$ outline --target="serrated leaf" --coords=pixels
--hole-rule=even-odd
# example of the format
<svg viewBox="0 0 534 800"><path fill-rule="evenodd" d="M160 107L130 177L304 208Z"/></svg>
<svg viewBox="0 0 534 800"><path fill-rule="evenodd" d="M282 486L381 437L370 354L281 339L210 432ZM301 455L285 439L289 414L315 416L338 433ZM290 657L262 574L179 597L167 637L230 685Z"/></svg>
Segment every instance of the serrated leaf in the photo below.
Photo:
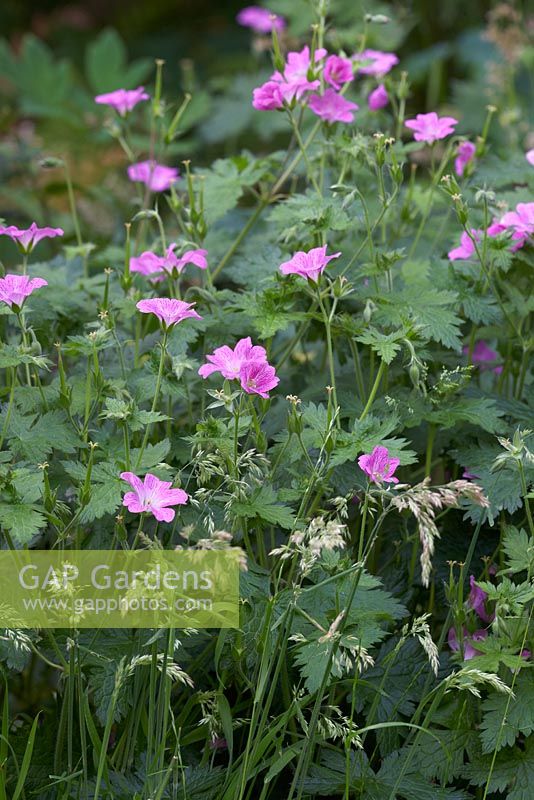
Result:
<svg viewBox="0 0 534 800"><path fill-rule="evenodd" d="M10 533L14 541L21 546L29 544L34 535L47 525L47 521L43 514L30 505L1 503L0 506L0 527L5 527Z"/></svg>
<svg viewBox="0 0 534 800"><path fill-rule="evenodd" d="M262 486L258 491L247 499L247 501L236 502L232 504L232 511L238 516L249 518L253 518L258 517L274 525L278 525L283 528L290 529L294 526L295 518L292 510L288 507L277 503L277 496L275 491L270 486Z"/></svg>
<svg viewBox="0 0 534 800"><path fill-rule="evenodd" d="M380 357L386 364L390 364L393 360L401 348L400 340L405 336L405 331L399 331L389 334L384 334L371 326L365 331L356 337L359 342L369 345Z"/></svg>

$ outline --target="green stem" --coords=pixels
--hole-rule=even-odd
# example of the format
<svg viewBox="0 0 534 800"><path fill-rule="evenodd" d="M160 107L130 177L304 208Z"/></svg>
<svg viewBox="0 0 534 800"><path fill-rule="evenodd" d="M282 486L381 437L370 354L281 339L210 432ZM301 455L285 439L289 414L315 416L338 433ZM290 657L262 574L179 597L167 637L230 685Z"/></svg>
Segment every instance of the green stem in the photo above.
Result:
<svg viewBox="0 0 534 800"><path fill-rule="evenodd" d="M381 361L375 380L368 398L367 403L359 419L361 421L366 417L373 403L379 387L386 365L384 361Z"/></svg>
<svg viewBox="0 0 534 800"><path fill-rule="evenodd" d="M151 409L151 413L155 413L158 404L163 372L168 336L168 331L164 329L163 338L161 344L161 353L155 391ZM149 423L146 428L142 443L135 466L136 471L139 467L147 444L151 426L152 423Z"/></svg>

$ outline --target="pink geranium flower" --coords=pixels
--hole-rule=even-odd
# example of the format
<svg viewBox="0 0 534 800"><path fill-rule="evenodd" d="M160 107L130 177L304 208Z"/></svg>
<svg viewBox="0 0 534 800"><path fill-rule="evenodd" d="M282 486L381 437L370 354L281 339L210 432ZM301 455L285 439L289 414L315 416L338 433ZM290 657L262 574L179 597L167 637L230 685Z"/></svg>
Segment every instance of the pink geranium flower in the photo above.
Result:
<svg viewBox="0 0 534 800"><path fill-rule="evenodd" d="M369 478L375 483L379 484L385 482L389 482L398 483L398 479L393 475L401 461L397 458L390 458L388 448L381 446L376 446L370 454L364 454L358 458L358 465Z"/></svg>
<svg viewBox="0 0 534 800"><path fill-rule="evenodd" d="M512 250L520 249L530 237L534 236L534 201L527 203L519 203L516 207L515 211L507 212L499 221L488 228L488 235L492 236L508 229L512 230L512 239L514 243Z"/></svg>
<svg viewBox="0 0 534 800"><path fill-rule="evenodd" d="M415 132L413 137L417 141L422 141L428 144L432 144L436 141L444 138L453 133L458 120L451 117L439 117L434 111L426 114L417 114L415 118L406 120L405 125Z"/></svg>
<svg viewBox="0 0 534 800"><path fill-rule="evenodd" d="M460 240L460 246L449 251L448 256L449 260L466 260L471 258L475 253L475 245L468 233L464 231L461 235ZM471 229L471 233L478 244L482 235L482 231Z"/></svg>
<svg viewBox="0 0 534 800"><path fill-rule="evenodd" d="M131 472L121 472L120 477L132 486L134 491L128 492L124 495L123 504L131 513L140 513L147 512L153 514L157 521L170 522L175 518L175 512L170 506L187 504L188 496L186 492L178 488L171 488L172 482L162 481L150 473L146 474L144 481Z"/></svg>
<svg viewBox="0 0 534 800"><path fill-rule="evenodd" d="M269 398L268 392L277 386L279 382L275 369L264 360L250 360L242 363L240 368L239 377L242 389L249 394L257 394L264 398Z"/></svg>
<svg viewBox="0 0 534 800"><path fill-rule="evenodd" d="M53 238L57 236L64 236L64 231L60 228L53 228L49 227L39 228L34 221L28 229L20 229L15 226L0 227L0 235L5 235L10 237L24 254L29 254L42 238Z"/></svg>
<svg viewBox="0 0 534 800"><path fill-rule="evenodd" d="M339 91L343 85L353 80L354 77L352 61L350 59L335 55L331 55L326 60L323 72L325 81L331 85L335 89Z"/></svg>
<svg viewBox="0 0 534 800"><path fill-rule="evenodd" d="M487 637L487 631L483 629L476 630L471 636L465 627L463 629L463 641L464 661L469 660L478 655L480 655L480 651L475 648L474 644L484 641ZM460 645L458 641L455 628L451 627L448 633L448 642L450 649L454 652L460 652Z"/></svg>
<svg viewBox="0 0 534 800"><path fill-rule="evenodd" d="M354 119L354 111L358 110L359 106L355 103L349 101L339 94L333 89L327 89L322 95L314 94L310 96L308 104L311 110L319 117L331 123L338 122L351 123Z"/></svg>
<svg viewBox="0 0 534 800"><path fill-rule="evenodd" d="M467 602L469 607L473 609L478 616L486 623L490 623L495 619L495 614L489 614L486 610L485 605L487 598L487 593L477 586L475 577L471 574L470 579L470 593Z"/></svg>
<svg viewBox="0 0 534 800"><path fill-rule="evenodd" d="M485 341L479 340L475 345L472 352L472 363L477 365L481 370L488 369L493 369L493 373L500 374L502 371L502 366L495 366L495 362L499 361L499 355L496 351L489 347ZM463 353L467 355L469 351L469 347L465 346L463 349Z"/></svg>
<svg viewBox="0 0 534 800"><path fill-rule="evenodd" d="M120 116L124 117L140 102L149 100L150 96L146 93L143 86L139 86L138 88L133 90L119 89L109 93L97 95L94 99L97 104L102 104L111 106L118 112Z"/></svg>
<svg viewBox="0 0 534 800"><path fill-rule="evenodd" d="M267 111L280 109L283 105L284 100L281 88L280 81L270 80L253 90L253 98L252 105L256 110Z"/></svg>
<svg viewBox="0 0 534 800"><path fill-rule="evenodd" d="M44 286L48 285L45 279L37 277L32 279L28 275L6 274L4 278L0 278L0 301L17 310L22 307L26 298L31 295L33 291Z"/></svg>
<svg viewBox="0 0 534 800"><path fill-rule="evenodd" d="M144 183L152 191L159 192L168 190L180 177L178 169L158 164L155 160L147 160L129 166L127 172L131 181Z"/></svg>
<svg viewBox="0 0 534 800"><path fill-rule="evenodd" d="M283 30L286 26L285 20L268 9L256 6L249 6L242 9L237 15L236 19L238 23L244 27L250 28L255 32L261 34L268 34L274 29L278 31Z"/></svg>
<svg viewBox="0 0 534 800"><path fill-rule="evenodd" d="M216 372L220 372L224 378L231 380L238 379L242 365L245 361L267 362L267 352L263 347L252 345L251 337L246 337L238 341L233 349L226 345L215 349L213 353L206 356L209 363L200 367L198 373L201 377L206 378L210 375Z"/></svg>
<svg viewBox="0 0 534 800"><path fill-rule="evenodd" d="M164 327L168 328L188 318L203 319L193 308L196 303L189 303L180 300L167 298L154 298L139 301L135 306L143 313L151 313L158 317L163 323Z"/></svg>
<svg viewBox="0 0 534 800"><path fill-rule="evenodd" d="M319 89L320 81L310 76L313 70L328 52L323 48L318 48L314 54L314 63L312 64L309 47L305 46L300 52L289 52L283 73L276 72L272 75L270 80L278 83L282 97L288 101L295 99L300 100L305 92Z"/></svg>
<svg viewBox="0 0 534 800"><path fill-rule="evenodd" d="M192 264L200 269L204 270L208 267L207 256L208 251L205 249L193 249L184 252L180 257L177 257L177 262L175 267L179 273L181 272L187 264ZM177 245L172 245L170 246L174 247Z"/></svg>
<svg viewBox="0 0 534 800"><path fill-rule="evenodd" d="M181 257L175 256L174 249L178 246L173 242L167 249L165 256L159 256L155 253L151 251L146 251L139 256L131 258L130 263L130 268L132 272L138 272L157 281L162 279L162 273L166 272L170 274L174 272L181 273L186 265L191 263L201 269L207 269L207 250L203 249L197 249L186 251Z"/></svg>
<svg viewBox="0 0 534 800"><path fill-rule="evenodd" d="M386 89L384 85L380 84L377 88L370 93L368 97L368 106L371 111L376 111L381 109L388 105L389 101L389 97Z"/></svg>
<svg viewBox="0 0 534 800"><path fill-rule="evenodd" d="M473 160L476 150L476 146L471 142L465 141L458 144L457 153L454 164L456 173L459 177L463 176L466 166Z"/></svg>
<svg viewBox="0 0 534 800"><path fill-rule="evenodd" d="M534 167L534 148L526 152L525 157L529 164L533 165Z"/></svg>
<svg viewBox="0 0 534 800"><path fill-rule="evenodd" d="M296 274L312 281L316 282L330 261L339 257L342 252L338 252L328 256L326 254L327 245L320 247L314 248L307 252L301 251L297 251L289 261L285 262L280 265L280 272L285 275L292 274Z"/></svg>
<svg viewBox="0 0 534 800"><path fill-rule="evenodd" d="M139 273L151 278L156 281L160 281L163 280L162 273L165 268L163 264L165 260L164 258L151 251L144 251L140 256L130 258L130 271Z"/></svg>
<svg viewBox="0 0 534 800"><path fill-rule="evenodd" d="M358 67L358 72L364 75L386 75L399 61L398 57L393 53L367 49L353 58Z"/></svg>

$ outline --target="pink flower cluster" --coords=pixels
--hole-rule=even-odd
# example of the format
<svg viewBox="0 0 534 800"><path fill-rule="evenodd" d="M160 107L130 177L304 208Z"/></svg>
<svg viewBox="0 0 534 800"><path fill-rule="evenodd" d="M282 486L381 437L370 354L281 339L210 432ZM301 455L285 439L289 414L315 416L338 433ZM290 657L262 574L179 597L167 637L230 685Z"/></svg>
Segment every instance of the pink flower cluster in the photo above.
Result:
<svg viewBox="0 0 534 800"><path fill-rule="evenodd" d="M253 91L253 106L258 110L266 111L279 109L295 101L304 101L315 114L329 123L340 122L352 122L359 105L345 99L340 91L344 86L353 80L355 69L363 75L385 75L398 61L396 54L367 50L352 59L336 55L328 55L324 48L318 48L314 53L312 58L309 47L305 46L301 52L289 52L284 69L273 73L268 81ZM380 84L369 96L368 101L370 110L377 110L387 105L389 99L384 85ZM317 93L321 86L321 73L327 87L324 91Z"/></svg>
<svg viewBox="0 0 534 800"><path fill-rule="evenodd" d="M534 202L519 203L514 211L506 212L502 218L493 222L487 229L487 236L495 237L504 232L511 231L512 246L510 250L514 251L523 247L528 240L534 237ZM462 232L460 240L460 246L449 251L448 256L449 260L465 260L471 258L475 253L475 244L467 232ZM478 244L481 239L484 231L471 229L472 236Z"/></svg>
<svg viewBox="0 0 534 800"><path fill-rule="evenodd" d="M156 282L160 281L164 279L165 274L176 275L180 274L188 263L192 264L203 270L207 269L207 250L203 249L195 249L184 252L182 256L178 257L174 252L178 244L172 243L167 250L165 256L159 256L155 253L151 251L145 251L139 256L130 258L130 270L144 275Z"/></svg>
<svg viewBox="0 0 534 800"><path fill-rule="evenodd" d="M213 353L206 356L208 363L200 367L198 374L204 379L217 371L225 378L229 380L239 380L243 391L249 394L257 394L265 399L269 397L269 391L277 386L279 381L274 368L268 363L266 350L262 347L253 345L250 336L238 341L233 349L226 345L215 349Z"/></svg>

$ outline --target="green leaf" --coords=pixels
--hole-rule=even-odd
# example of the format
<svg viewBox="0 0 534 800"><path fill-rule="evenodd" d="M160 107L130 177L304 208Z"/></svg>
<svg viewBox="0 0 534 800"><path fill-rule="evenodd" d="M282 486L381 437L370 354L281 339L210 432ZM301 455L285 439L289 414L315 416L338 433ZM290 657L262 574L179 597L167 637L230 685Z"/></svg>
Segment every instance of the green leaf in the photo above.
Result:
<svg viewBox="0 0 534 800"><path fill-rule="evenodd" d="M138 473L147 471L163 462L170 451L171 445L169 439L164 439L155 444L148 444L145 449L140 463L137 469ZM139 449L135 448L131 452L131 464L137 464L139 453Z"/></svg>
<svg viewBox="0 0 534 800"><path fill-rule="evenodd" d="M359 342L369 345L380 357L386 364L390 364L393 360L401 348L400 340L406 336L405 331L399 331L389 334L383 334L373 327L369 327L366 331L356 337Z"/></svg>
<svg viewBox="0 0 534 800"><path fill-rule="evenodd" d="M23 416L19 413L13 412L10 419L6 435L13 453L36 464L45 461L54 449L66 453L73 453L80 444L80 441L63 411L53 410L41 415L31 415ZM5 419L5 411L0 417Z"/></svg>
<svg viewBox="0 0 534 800"><path fill-rule="evenodd" d="M504 747L513 745L518 735L529 736L534 730L534 677L531 670L523 670L517 679L514 688L515 698L510 698L502 693L494 692L482 703L483 715L480 727L483 753L492 753L495 749L500 750Z"/></svg>
<svg viewBox="0 0 534 800"><path fill-rule="evenodd" d="M522 572L526 570L531 574L534 569L534 547L529 536L523 528L519 530L512 525L506 528L503 540L503 548L506 555L506 561L507 567L504 571L514 574Z"/></svg>
<svg viewBox="0 0 534 800"><path fill-rule="evenodd" d="M489 784L489 792L503 792L509 790L505 800L532 800L532 787L534 783L534 738L529 737L525 743L524 749L514 748L503 748L497 755ZM474 786L485 786L491 771L493 755L487 755L472 753L470 763L465 766L464 775Z"/></svg>
<svg viewBox="0 0 534 800"><path fill-rule="evenodd" d="M102 31L96 39L87 46L85 57L85 69L88 80L95 93L103 93L112 91L118 88L133 89L149 75L154 63L149 59L142 59L128 65L127 50L123 41L116 30L109 28Z"/></svg>
<svg viewBox="0 0 534 800"><path fill-rule="evenodd" d="M232 511L238 516L249 518L253 518L258 517L274 525L278 525L283 528L290 529L294 526L295 518L292 510L288 507L277 503L277 495L273 488L269 486L262 486L259 490L248 498L246 502L237 502L232 504Z"/></svg>
<svg viewBox="0 0 534 800"><path fill-rule="evenodd" d="M265 163L243 156L226 159L219 159L214 162L210 170L201 171L204 176L204 206L205 214L208 224L211 225L236 206L242 195L245 187L252 186L259 181L265 171Z"/></svg>
<svg viewBox="0 0 534 800"><path fill-rule="evenodd" d="M0 506L0 525L10 531L11 536L16 543L22 546L30 543L34 535L38 533L42 528L46 526L46 519L42 513L30 505L18 504L10 504L2 503Z"/></svg>
<svg viewBox="0 0 534 800"><path fill-rule="evenodd" d="M451 428L460 421L464 421L480 427L490 433L495 433L503 431L503 424L501 420L503 413L498 407L494 400L487 398L478 398L465 397L454 399L440 408L436 408L430 413L431 420L444 428Z"/></svg>

